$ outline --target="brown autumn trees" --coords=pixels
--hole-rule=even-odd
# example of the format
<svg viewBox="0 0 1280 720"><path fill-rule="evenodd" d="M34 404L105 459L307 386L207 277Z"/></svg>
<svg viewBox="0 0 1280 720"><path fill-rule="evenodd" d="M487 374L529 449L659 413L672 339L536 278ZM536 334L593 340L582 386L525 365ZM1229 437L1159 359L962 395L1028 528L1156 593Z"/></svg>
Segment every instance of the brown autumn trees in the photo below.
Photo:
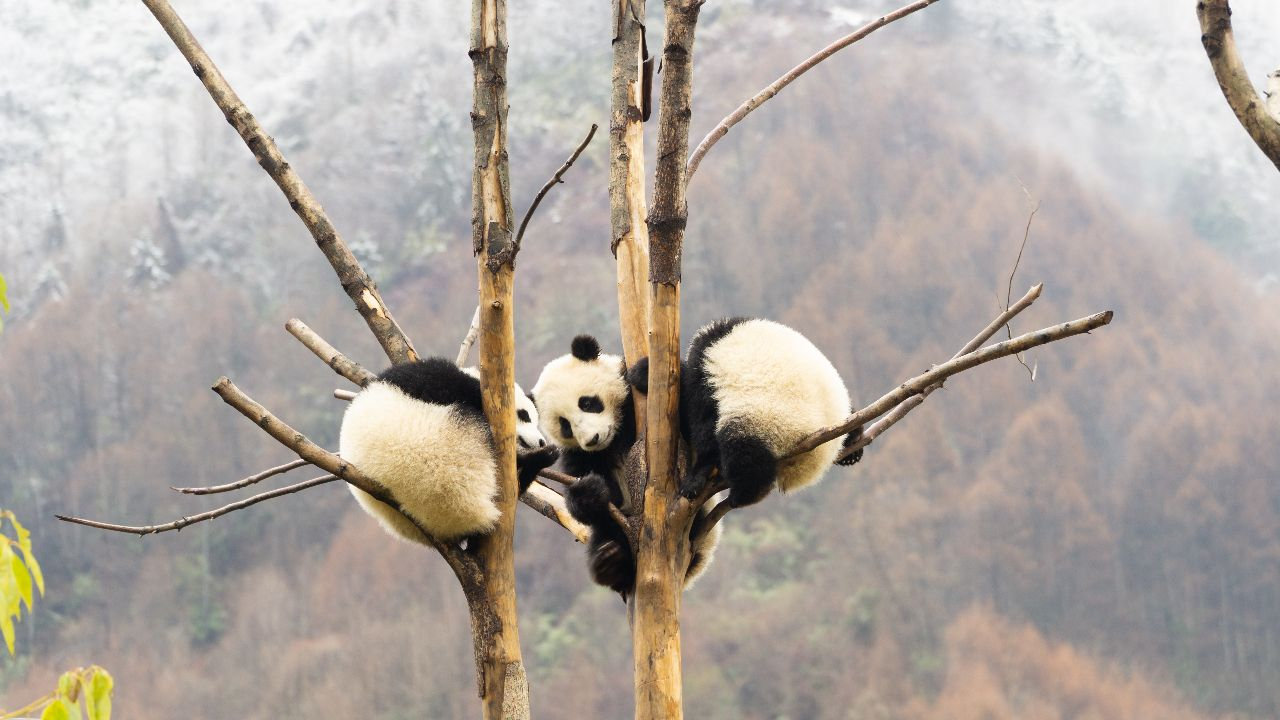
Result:
<svg viewBox="0 0 1280 720"><path fill-rule="evenodd" d="M692 173L721 136L810 67L891 22L925 8L938 0L920 0L870 23L805 60L748 101L707 136L689 159L696 30L703 0L664 0L660 82L654 80L644 0L614 1L612 90L610 122L610 246L617 259L620 336L628 360L650 357L650 393L638 407L646 433L634 449L644 470L627 480L644 488L643 511L627 519L637 543L638 579L626 613L632 629L636 718L679 718L683 709L680 623L681 583L694 516L725 486L713 484L700 498L681 499L676 491L686 458L678 434L681 258L690 212L685 193ZM465 545L430 541L457 577L470 611L477 684L484 718L531 716L517 623L513 544L515 530L514 345L514 270L524 226L512 211L508 152L506 0L473 0L469 53L473 66L472 248L477 260L479 303L473 330L478 340L484 406L500 462L499 504L503 517L494 533ZM319 204L165 0L144 0L225 116L301 218L391 363L407 362L419 355ZM795 455L865 424L864 446L874 441L951 376L990 361L1103 326L1112 318L1108 311L983 346L1040 295L1038 285L989 323L951 359L901 383L833 428L818 428L790 452ZM296 464L315 465L330 474L247 499L205 515L211 518L260 501L341 479L398 508L394 495L355 467L315 444L222 377L213 388L228 403L301 458ZM292 334L340 375L362 386L371 374L295 319L288 324ZM581 528L564 514L562 497L543 483L523 501L581 540ZM645 199L644 122L657 107L657 158L652 205ZM142 535L177 529L205 518L194 516L163 525L131 527L74 518L70 522ZM720 521L732 508L720 502L710 512L711 523ZM244 487L271 474L264 471L233 485ZM547 473L548 482L574 480Z"/></svg>

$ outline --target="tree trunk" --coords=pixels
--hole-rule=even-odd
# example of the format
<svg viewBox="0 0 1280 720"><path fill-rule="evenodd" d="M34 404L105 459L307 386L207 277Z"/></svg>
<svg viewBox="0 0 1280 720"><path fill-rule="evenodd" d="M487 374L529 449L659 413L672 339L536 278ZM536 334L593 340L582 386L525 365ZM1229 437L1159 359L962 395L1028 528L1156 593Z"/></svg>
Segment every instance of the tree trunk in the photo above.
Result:
<svg viewBox="0 0 1280 720"><path fill-rule="evenodd" d="M475 148L473 175L473 248L477 256L480 289L479 348L483 403L498 460L498 492L496 501L502 513L495 531L475 541L470 551L479 562L479 587L465 587L472 616L480 695L485 720L530 717L528 687L520 652L517 620L513 549L517 497L514 388L513 263L515 253L506 146L507 114L506 81L506 0L473 0L470 53L474 68L473 117Z"/></svg>
<svg viewBox="0 0 1280 720"><path fill-rule="evenodd" d="M684 571L688 563L689 513L679 511L689 504L677 501L679 436L680 256L687 211L684 195L689 133L693 40L701 0L667 0L665 4L666 26L663 48L664 75L660 106L660 122L654 205L647 222L651 241L650 274L650 356L646 452L649 474L638 550L633 619L634 678L637 720L682 718L682 688L679 613Z"/></svg>

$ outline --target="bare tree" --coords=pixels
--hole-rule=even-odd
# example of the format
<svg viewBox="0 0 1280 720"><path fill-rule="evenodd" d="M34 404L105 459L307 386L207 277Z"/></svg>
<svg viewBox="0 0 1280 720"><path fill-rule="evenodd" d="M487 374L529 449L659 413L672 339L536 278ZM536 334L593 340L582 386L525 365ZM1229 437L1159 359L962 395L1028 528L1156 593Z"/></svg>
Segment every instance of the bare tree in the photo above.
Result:
<svg viewBox="0 0 1280 720"><path fill-rule="evenodd" d="M1265 155L1280 169L1280 67L1269 74L1268 98L1264 99L1250 80L1235 42L1231 21L1231 11L1229 0L1198 0L1196 10L1202 32L1201 40L1225 99L1250 137Z"/></svg>
<svg viewBox="0 0 1280 720"><path fill-rule="evenodd" d="M649 357L648 395L636 396L635 411L642 436L632 449L626 480L642 503L614 516L627 529L637 562L637 584L627 599L633 637L636 718L680 718L682 711L680 624L681 591L692 539L706 533L732 509L724 500L699 514L726 485L717 478L697 498L682 498L676 490L689 461L679 433L681 251L688 219L686 189L689 179L721 136L809 69L880 28L939 1L919 0L876 20L824 48L760 91L716 126L689 156L695 34L702 0L664 0L665 28L661 44L662 83L658 100L657 161L652 208L645 199L644 125L651 111L656 58L649 56L645 0L613 0L609 183L611 247L616 259L621 341L628 364ZM525 227L536 208L590 141L595 127L543 188L517 227L512 210L507 151L506 0L472 0L469 56L473 63L472 247L477 260L480 302L456 358L462 365L478 340L483 402L499 467L499 523L492 533L463 544L441 541L410 518L458 578L470 612L478 690L484 718L529 718L528 683L520 652L512 551L517 497L514 385L513 273ZM330 262L351 299L393 364L417 359L416 351L320 206L166 1L144 0L263 168L277 183ZM992 321L948 361L906 381L833 427L817 428L786 456L801 454L863 425L863 437L848 453L866 446L904 417L950 377L978 365L1103 326L1112 319L1109 310L984 347L984 343L1041 295L1039 284ZM221 486L174 489L191 495L234 491L307 464L328 474L252 496L215 510L158 525L128 526L64 516L67 521L109 530L143 535L173 530L320 484L343 480L398 510L397 498L373 478L312 442L223 378L213 388L225 401L299 456L299 460ZM289 320L287 330L338 374L362 388L376 377L297 319ZM590 531L568 515L563 495L539 481L520 500L582 542ZM577 479L545 470L540 479L559 487ZM355 393L337 389L334 396L350 400Z"/></svg>

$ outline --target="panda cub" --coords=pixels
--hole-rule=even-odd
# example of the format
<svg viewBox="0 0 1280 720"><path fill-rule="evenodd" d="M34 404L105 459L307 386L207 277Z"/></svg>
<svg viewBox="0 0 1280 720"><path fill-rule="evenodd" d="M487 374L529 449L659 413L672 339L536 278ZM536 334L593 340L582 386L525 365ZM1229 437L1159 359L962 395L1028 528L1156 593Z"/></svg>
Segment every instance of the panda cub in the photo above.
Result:
<svg viewBox="0 0 1280 720"><path fill-rule="evenodd" d="M633 403L625 363L621 357L602 353L598 341L588 334L574 337L569 353L546 364L533 390L533 400L538 407L542 432L561 448L561 464L565 472L580 478L567 493L567 507L575 518L593 529L588 548L589 568L593 580L620 593L630 593L635 583L635 560L625 530L617 524L609 510L610 502L629 516L639 509L623 479L623 466L637 438ZM707 567L719 537L718 526L695 543L686 575L686 586Z"/></svg>
<svg viewBox="0 0 1280 720"><path fill-rule="evenodd" d="M491 531L501 513L493 501L497 490L497 464L482 404L478 369L460 369L445 358L432 358L391 367L355 396L345 413L340 432L339 455L391 490L403 509L440 540L450 541ZM517 463L519 490L523 494L538 472L553 463L559 453L538 432L536 407L516 385L517 439L522 452ZM421 531L397 511L354 486L347 485L359 504L393 535L412 542L427 544Z"/></svg>
<svg viewBox="0 0 1280 720"><path fill-rule="evenodd" d="M730 490L727 500L733 508L757 503L767 495L774 483L784 493L816 483L842 450L861 438L862 428L855 429L841 442L835 439L797 457L778 460L804 437L821 428L842 422L851 412L850 396L838 372L820 350L796 330L770 320L736 317L714 321L700 329L692 340L682 371L680 410L682 430L694 456L690 473L680 491L687 497L695 497L703 490L713 468L718 467ZM861 459L860 449L839 464L850 465Z"/></svg>

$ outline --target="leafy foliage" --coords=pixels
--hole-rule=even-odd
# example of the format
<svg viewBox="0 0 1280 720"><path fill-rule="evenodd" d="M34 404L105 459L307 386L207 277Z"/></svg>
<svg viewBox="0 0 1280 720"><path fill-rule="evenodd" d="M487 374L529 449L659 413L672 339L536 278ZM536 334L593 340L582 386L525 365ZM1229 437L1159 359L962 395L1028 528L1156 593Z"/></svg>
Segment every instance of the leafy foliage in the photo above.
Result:
<svg viewBox="0 0 1280 720"><path fill-rule="evenodd" d="M23 605L29 615L34 605L33 585L42 597L44 593L44 580L42 571L32 549L30 534L19 522L12 511L4 510L0 512L0 630L10 655L14 654L15 624L21 617ZM10 537L3 531L6 519L12 528L15 537Z"/></svg>
<svg viewBox="0 0 1280 720"><path fill-rule="evenodd" d="M0 715L0 720L22 717L42 708L41 720L110 720L112 708L113 678L105 669L95 665L66 672L59 679L57 687L53 692L20 709Z"/></svg>
<svg viewBox="0 0 1280 720"><path fill-rule="evenodd" d="M0 330L3 330L3 314L9 312L10 308L7 296L7 285L3 275L0 275Z"/></svg>

